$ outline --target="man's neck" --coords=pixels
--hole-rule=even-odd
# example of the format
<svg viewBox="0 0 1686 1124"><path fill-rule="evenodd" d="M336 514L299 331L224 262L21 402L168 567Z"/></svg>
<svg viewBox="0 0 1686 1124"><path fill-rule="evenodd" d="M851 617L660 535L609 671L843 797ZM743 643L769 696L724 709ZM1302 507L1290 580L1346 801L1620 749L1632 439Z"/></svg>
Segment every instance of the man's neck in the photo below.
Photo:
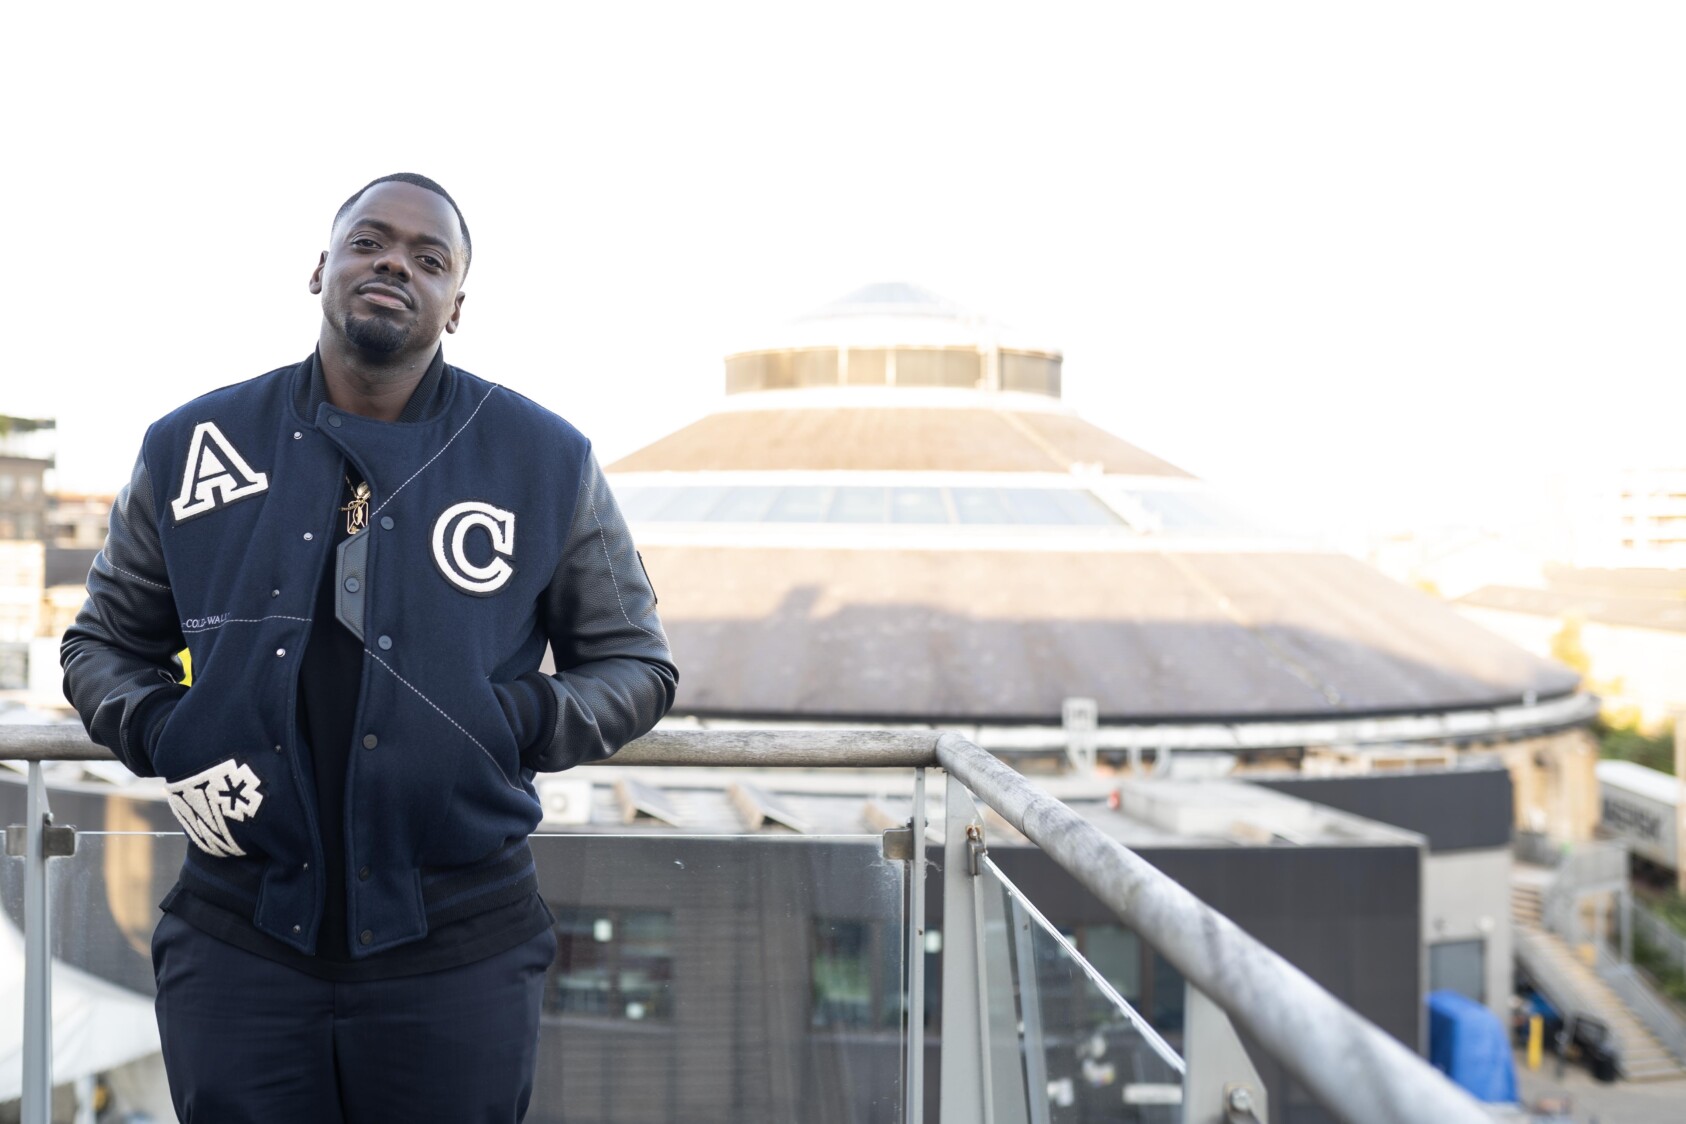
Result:
<svg viewBox="0 0 1686 1124"><path fill-rule="evenodd" d="M375 362L361 352L325 332L319 342L318 352L327 398L332 405L347 412L386 422L396 421L428 369L437 350L437 342L424 352L399 355L386 362Z"/></svg>

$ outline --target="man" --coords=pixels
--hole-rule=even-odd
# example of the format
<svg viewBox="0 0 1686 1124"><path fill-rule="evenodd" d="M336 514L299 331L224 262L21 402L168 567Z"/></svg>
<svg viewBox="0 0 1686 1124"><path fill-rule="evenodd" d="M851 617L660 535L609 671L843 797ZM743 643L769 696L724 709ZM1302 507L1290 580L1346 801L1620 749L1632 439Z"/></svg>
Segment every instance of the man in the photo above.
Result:
<svg viewBox="0 0 1686 1124"><path fill-rule="evenodd" d="M374 181L342 206L309 284L324 309L317 349L308 360L194 399L152 425L88 580L89 599L63 644L66 691L94 738L141 776L159 775L192 845L153 940L158 1019L173 1100L183 1124L417 1121L504 1123L522 1119L532 1086L541 986L555 946L526 837L542 818L532 775L604 757L651 728L671 704L677 678L646 575L586 439L561 419L519 395L445 364L440 339L458 328L473 243L455 201L433 180L402 173ZM177 682L182 648L192 655L193 687ZM538 672L547 645L558 673Z"/></svg>

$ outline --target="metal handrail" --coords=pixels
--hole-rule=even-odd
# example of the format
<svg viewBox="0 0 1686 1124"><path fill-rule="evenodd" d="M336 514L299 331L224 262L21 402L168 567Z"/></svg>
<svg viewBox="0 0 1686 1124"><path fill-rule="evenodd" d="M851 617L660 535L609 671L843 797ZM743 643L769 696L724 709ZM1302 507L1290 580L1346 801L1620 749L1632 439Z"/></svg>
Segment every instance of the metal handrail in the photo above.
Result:
<svg viewBox="0 0 1686 1124"><path fill-rule="evenodd" d="M1439 1124L1488 1124L1490 1117L1476 1102L1415 1053L1353 1011L1296 968L1174 881L977 745L951 732L870 730L718 731L656 731L623 748L612 760L619 765L788 768L941 766L1075 877L1287 1069L1327 1109L1350 1124L1381 1124L1432 1119ZM0 726L0 760L105 760L112 755L88 743L77 726Z"/></svg>
<svg viewBox="0 0 1686 1124"><path fill-rule="evenodd" d="M1170 878L980 748L954 734L942 734L936 747L943 767L1055 860L1228 1015L1235 1025L1261 1043L1327 1109L1351 1124L1436 1120L1437 1124L1488 1124L1490 1117L1480 1105L1407 1047L1360 1016L1304 974Z"/></svg>
<svg viewBox="0 0 1686 1124"><path fill-rule="evenodd" d="M611 759L584 763L660 767L855 768L916 768L937 766L937 731L899 730L757 730L653 731L620 749ZM115 761L112 752L89 741L79 724L0 726L0 761Z"/></svg>
<svg viewBox="0 0 1686 1124"><path fill-rule="evenodd" d="M1670 962L1677 971L1686 973L1686 937L1668 921L1654 911L1641 899L1632 902L1632 918L1637 934L1649 945Z"/></svg>
<svg viewBox="0 0 1686 1124"><path fill-rule="evenodd" d="M1631 963L1623 963L1600 942L1596 946L1596 973L1639 1021L1680 1064L1686 1065L1686 1023L1653 992Z"/></svg>

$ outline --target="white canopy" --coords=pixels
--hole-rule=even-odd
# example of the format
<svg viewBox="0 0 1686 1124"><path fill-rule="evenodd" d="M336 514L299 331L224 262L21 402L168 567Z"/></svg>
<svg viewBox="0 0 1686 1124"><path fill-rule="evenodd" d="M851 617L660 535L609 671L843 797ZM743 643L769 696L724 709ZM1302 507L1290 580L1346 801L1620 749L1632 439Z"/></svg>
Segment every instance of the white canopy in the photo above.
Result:
<svg viewBox="0 0 1686 1124"><path fill-rule="evenodd" d="M160 1050L159 1037L150 999L54 960L52 979L53 1079L56 1085L106 1071ZM0 916L0 1102L20 1098L22 1090L24 983L24 951L22 935L5 916Z"/></svg>

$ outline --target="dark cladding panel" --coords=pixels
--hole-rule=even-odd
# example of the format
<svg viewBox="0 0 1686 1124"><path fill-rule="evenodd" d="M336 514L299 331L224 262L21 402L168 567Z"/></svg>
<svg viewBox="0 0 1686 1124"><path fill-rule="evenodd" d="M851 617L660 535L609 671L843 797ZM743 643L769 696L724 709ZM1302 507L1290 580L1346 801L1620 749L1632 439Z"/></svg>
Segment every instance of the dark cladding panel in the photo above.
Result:
<svg viewBox="0 0 1686 1124"><path fill-rule="evenodd" d="M1415 846L1378 845L1363 847L1209 847L1137 850L1139 855L1219 911L1376 1025L1416 1051L1421 1024L1420 853ZM990 855L1056 925L1067 928L1111 920L1110 911L1042 853L1028 848L997 848ZM1292 1124L1320 1124L1332 1120L1257 1043L1246 1043L1271 1093L1272 1119Z"/></svg>
<svg viewBox="0 0 1686 1124"><path fill-rule="evenodd" d="M1431 854L1510 846L1513 817L1513 798L1510 774L1502 767L1406 773L1374 773L1360 776L1340 777L1246 779L1257 785L1423 835L1428 838Z"/></svg>

